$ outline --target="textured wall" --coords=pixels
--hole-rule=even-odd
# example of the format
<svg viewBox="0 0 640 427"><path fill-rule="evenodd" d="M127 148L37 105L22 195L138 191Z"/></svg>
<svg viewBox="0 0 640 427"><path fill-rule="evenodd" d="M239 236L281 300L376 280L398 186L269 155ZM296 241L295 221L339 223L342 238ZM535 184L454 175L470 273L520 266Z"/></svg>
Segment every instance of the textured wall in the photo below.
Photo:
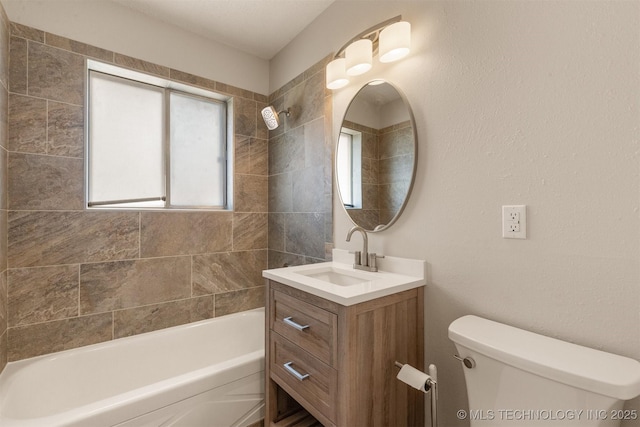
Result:
<svg viewBox="0 0 640 427"><path fill-rule="evenodd" d="M278 111L291 108L291 117L280 116L284 124L269 134L269 264L270 268L314 262L330 259L332 244L332 154L330 133L331 115L330 95L325 88L324 68L326 59L308 69L270 96L270 102Z"/></svg>
<svg viewBox="0 0 640 427"><path fill-rule="evenodd" d="M264 305L261 272L267 265L267 162L268 149L266 129L257 126L258 110L266 104L266 97L183 72L142 61L12 22L9 87L8 187L8 359L15 360L221 315ZM84 211L84 133L85 59L90 57L231 95L234 99L235 147L234 212Z"/></svg>
<svg viewBox="0 0 640 427"><path fill-rule="evenodd" d="M0 7L0 372L7 363L7 280L7 189L8 182L7 171L7 134L8 85L9 45L9 21L1 4Z"/></svg>

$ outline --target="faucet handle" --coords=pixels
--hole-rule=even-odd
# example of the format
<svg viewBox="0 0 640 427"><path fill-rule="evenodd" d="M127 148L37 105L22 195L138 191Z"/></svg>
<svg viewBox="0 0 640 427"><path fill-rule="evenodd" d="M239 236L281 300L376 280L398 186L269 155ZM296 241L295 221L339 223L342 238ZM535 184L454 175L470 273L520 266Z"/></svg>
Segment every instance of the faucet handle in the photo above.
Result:
<svg viewBox="0 0 640 427"><path fill-rule="evenodd" d="M349 251L350 254L354 254L354 266L357 265L362 265L361 260L361 251Z"/></svg>
<svg viewBox="0 0 640 427"><path fill-rule="evenodd" d="M378 270L377 265L377 259L379 258L383 258L386 256L382 255L378 255L375 253L369 253L368 256L368 264L370 271L374 271L374 272Z"/></svg>

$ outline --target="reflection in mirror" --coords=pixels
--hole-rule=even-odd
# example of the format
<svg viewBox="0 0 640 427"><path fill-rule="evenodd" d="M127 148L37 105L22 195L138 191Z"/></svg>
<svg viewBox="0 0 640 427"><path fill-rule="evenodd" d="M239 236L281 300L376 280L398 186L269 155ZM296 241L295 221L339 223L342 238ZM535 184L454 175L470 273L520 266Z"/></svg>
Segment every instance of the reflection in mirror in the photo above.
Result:
<svg viewBox="0 0 640 427"><path fill-rule="evenodd" d="M389 83L377 81L368 84L358 92L349 105L342 124L336 151L336 173L339 191L342 203L353 222L369 231L380 231L390 226L400 215L410 192L414 177L417 147L412 113L403 96Z"/></svg>

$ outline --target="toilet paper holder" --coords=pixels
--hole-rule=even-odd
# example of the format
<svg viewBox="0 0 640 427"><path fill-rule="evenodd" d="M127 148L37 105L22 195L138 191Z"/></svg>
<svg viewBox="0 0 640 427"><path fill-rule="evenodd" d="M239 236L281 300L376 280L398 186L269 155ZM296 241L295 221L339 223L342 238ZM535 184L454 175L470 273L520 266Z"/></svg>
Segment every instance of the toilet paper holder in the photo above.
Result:
<svg viewBox="0 0 640 427"><path fill-rule="evenodd" d="M432 363L429 367L429 372L422 390L426 393L430 392L431 423L431 427L438 427L437 416L437 402L438 398L437 387L437 367ZM396 360L394 364L397 368L402 369L404 365Z"/></svg>

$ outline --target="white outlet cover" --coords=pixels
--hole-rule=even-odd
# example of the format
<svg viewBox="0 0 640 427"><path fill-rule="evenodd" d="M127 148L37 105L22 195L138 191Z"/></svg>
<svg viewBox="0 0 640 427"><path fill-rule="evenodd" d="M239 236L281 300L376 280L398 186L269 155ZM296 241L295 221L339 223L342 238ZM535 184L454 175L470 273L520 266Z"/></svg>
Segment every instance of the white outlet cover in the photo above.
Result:
<svg viewBox="0 0 640 427"><path fill-rule="evenodd" d="M504 205L502 208L502 237L512 239L526 239L526 205ZM510 231L514 229L519 229L519 231Z"/></svg>

